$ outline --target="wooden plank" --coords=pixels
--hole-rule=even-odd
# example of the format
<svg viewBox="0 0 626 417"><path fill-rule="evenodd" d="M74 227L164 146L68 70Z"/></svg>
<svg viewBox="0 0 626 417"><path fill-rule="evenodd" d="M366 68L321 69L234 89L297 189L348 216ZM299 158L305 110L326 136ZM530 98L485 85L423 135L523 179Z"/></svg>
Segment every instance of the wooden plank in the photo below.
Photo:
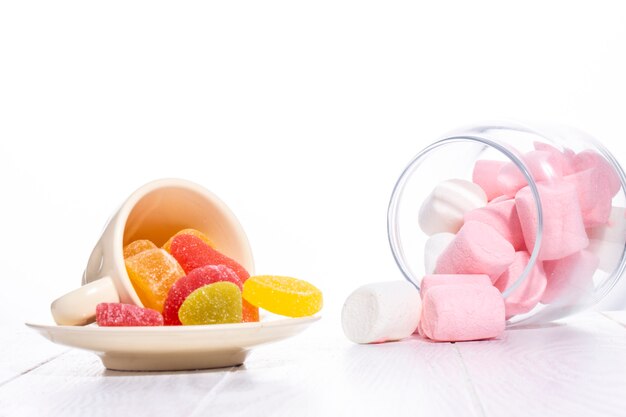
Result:
<svg viewBox="0 0 626 417"><path fill-rule="evenodd" d="M608 318L622 325L626 328L626 311L621 310L623 311L616 311L604 312L600 313L602 314Z"/></svg>
<svg viewBox="0 0 626 417"><path fill-rule="evenodd" d="M105 371L96 355L86 352L72 350L30 371L26 370L0 387L0 416L115 415L151 416L168 415L198 416L207 415L251 416L384 415L490 416L543 415L623 415L626 404L623 394L626 390L626 327L596 313L573 318L568 324L559 323L537 328L521 328L507 331L503 339L499 341L447 344L430 343L418 338L387 344L360 346L349 343L331 322L315 327L295 338L255 349L245 365L238 368L189 372L139 373ZM52 344L38 343L36 337L25 357L39 355ZM16 339L11 348L4 346L4 353L16 358L25 349ZM28 331L20 340L29 340ZM10 361L4 359L4 370Z"/></svg>
<svg viewBox="0 0 626 417"><path fill-rule="evenodd" d="M447 416L481 416L480 407L471 396L458 354L451 344L436 344L413 338L399 342L364 346L351 344L340 334L331 335L320 326L305 335L279 344L262 347L255 351L246 366L229 374L211 396L206 396L190 416L217 415L242 416L320 416L344 415L379 416L383 415L404 416L428 415Z"/></svg>
<svg viewBox="0 0 626 417"><path fill-rule="evenodd" d="M69 349L52 343L51 343L21 324L5 324L0 327L0 331L3 336L0 345L0 386L28 371L58 356Z"/></svg>
<svg viewBox="0 0 626 417"><path fill-rule="evenodd" d="M626 332L623 327L596 312L574 318L566 324L562 323L548 324L542 327L513 329L506 332L503 340L466 343L455 344L462 357L471 380L488 416L564 415L569 416L623 416L626 409Z"/></svg>
<svg viewBox="0 0 626 417"><path fill-rule="evenodd" d="M125 373L105 370L96 356L90 353L73 350L14 380L0 388L0 415L40 416L127 415L144 416L175 415L309 415L354 414L371 415L391 412L400 416L427 412L439 415L481 415L471 395L458 354L450 344L433 344L414 338L402 342L368 346L352 345L340 333L330 337L321 327L316 330L284 342L258 348L243 367L224 370L158 373Z"/></svg>
<svg viewBox="0 0 626 417"><path fill-rule="evenodd" d="M11 381L0 388L0 416L18 416L23 417L34 416L136 416L185 415L192 411L196 403L216 386L228 369L184 372L150 372L138 373L109 371L102 367L100 360L94 354L77 350L71 351Z"/></svg>

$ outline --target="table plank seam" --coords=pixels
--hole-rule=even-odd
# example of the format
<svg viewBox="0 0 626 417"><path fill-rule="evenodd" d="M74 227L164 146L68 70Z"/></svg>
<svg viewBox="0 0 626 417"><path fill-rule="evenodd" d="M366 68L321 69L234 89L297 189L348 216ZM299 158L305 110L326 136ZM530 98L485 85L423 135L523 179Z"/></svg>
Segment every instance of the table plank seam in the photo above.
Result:
<svg viewBox="0 0 626 417"><path fill-rule="evenodd" d="M0 382L0 388L1 388L10 383L23 376L56 359L69 352L72 349L67 349L63 351L48 358L17 374L11 377L6 380Z"/></svg>
<svg viewBox="0 0 626 417"><path fill-rule="evenodd" d="M480 417L487 417L485 410L479 395L473 382L470 374L468 368L467 368L462 354L459 348L457 343L451 343L461 363L462 369L465 376L465 380L469 393L471 400L475 410Z"/></svg>
<svg viewBox="0 0 626 417"><path fill-rule="evenodd" d="M606 318L612 322L616 323L621 327L626 330L626 324L616 319L611 316L606 314L603 312L597 312L597 313Z"/></svg>
<svg viewBox="0 0 626 417"><path fill-rule="evenodd" d="M207 407L213 401L221 387L222 387L233 373L237 371L238 366L234 366L229 368L223 375L221 379L200 399L194 408L187 416L188 417L206 416L206 412L203 412Z"/></svg>

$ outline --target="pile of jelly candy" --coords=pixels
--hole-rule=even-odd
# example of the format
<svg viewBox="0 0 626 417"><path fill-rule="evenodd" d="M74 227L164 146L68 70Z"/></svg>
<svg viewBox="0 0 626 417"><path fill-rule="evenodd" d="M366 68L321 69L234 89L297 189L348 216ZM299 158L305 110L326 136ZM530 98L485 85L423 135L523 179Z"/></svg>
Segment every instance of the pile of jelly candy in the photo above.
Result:
<svg viewBox="0 0 626 417"><path fill-rule="evenodd" d="M99 326L149 326L172 325L199 325L250 322L259 322L259 307L272 313L290 317L300 317L312 315L321 310L323 302L321 291L306 281L284 276L251 276L239 263L215 249L212 241L204 234L194 229L184 229L175 234L160 248L148 240L136 240L125 246L123 251L127 273L138 296L145 307L119 303L102 303L97 306L96 321Z"/></svg>

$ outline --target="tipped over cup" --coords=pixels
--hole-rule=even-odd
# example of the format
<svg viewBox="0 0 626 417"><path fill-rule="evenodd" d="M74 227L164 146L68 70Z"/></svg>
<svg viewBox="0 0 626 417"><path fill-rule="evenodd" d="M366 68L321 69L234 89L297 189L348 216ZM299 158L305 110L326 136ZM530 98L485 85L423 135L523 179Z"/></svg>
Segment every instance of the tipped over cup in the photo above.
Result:
<svg viewBox="0 0 626 417"><path fill-rule="evenodd" d="M129 243L139 239L148 239L160 247L173 235L183 229L195 229L207 235L221 252L237 261L251 274L254 270L254 265L251 248L242 226L227 205L214 194L201 186L192 182L180 179L159 179L146 184L136 190L123 202L110 219L89 258L82 280L82 286L56 299L51 305L52 316L58 325L83 325L94 321L97 304L108 302L120 302L144 307L134 288L126 270L123 253L123 248Z"/></svg>

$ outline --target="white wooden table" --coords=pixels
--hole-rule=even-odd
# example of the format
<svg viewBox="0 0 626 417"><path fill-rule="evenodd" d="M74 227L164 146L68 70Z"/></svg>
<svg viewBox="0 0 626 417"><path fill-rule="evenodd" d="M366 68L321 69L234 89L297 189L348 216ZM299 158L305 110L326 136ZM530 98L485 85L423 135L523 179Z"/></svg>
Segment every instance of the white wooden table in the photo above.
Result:
<svg viewBox="0 0 626 417"><path fill-rule="evenodd" d="M0 416L234 416L474 416L626 416L626 312L600 313L591 312L541 327L507 330L502 340L464 343L431 343L415 337L400 342L365 346L351 344L341 335L338 320L326 318L296 338L254 349L244 366L217 370L182 372L140 373L107 371L94 354L52 344L24 326L4 326L0 348Z"/></svg>

